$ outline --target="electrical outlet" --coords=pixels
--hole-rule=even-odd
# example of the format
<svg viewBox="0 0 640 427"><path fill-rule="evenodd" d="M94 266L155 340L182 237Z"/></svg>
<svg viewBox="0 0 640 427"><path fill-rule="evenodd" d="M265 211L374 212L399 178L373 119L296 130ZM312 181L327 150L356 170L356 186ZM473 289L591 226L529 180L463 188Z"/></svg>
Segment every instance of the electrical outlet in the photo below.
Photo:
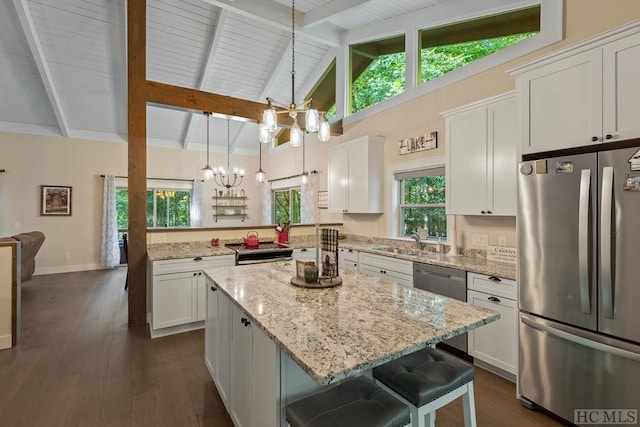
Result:
<svg viewBox="0 0 640 427"><path fill-rule="evenodd" d="M70 252L65 252L64 254L64 258L66 259L70 259L71 257Z"/></svg>
<svg viewBox="0 0 640 427"><path fill-rule="evenodd" d="M507 237L505 236L499 236L498 239L498 246L501 246L506 247L507 245Z"/></svg>
<svg viewBox="0 0 640 427"><path fill-rule="evenodd" d="M14 223L14 227L15 229L19 229L21 226L21 222L19 221L15 221Z"/></svg>
<svg viewBox="0 0 640 427"><path fill-rule="evenodd" d="M486 235L472 234L472 245L477 246L487 246L488 244L488 236Z"/></svg>

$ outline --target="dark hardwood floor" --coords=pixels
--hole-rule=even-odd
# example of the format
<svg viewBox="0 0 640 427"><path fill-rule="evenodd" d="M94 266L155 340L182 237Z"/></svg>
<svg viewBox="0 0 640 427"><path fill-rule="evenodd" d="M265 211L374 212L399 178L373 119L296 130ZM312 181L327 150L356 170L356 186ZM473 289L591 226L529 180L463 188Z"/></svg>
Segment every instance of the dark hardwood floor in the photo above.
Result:
<svg viewBox="0 0 640 427"><path fill-rule="evenodd" d="M96 271L37 276L23 285L22 302L22 335L17 348L0 350L0 426L202 426L231 427L231 423L203 361L204 339L203 330L150 340L145 328L127 328L127 300L124 285L126 270ZM559 425L547 416L522 408L515 398L515 385L478 368L475 390L478 426L496 427L517 425L526 427ZM461 404L459 399L437 412L437 427L463 426Z"/></svg>

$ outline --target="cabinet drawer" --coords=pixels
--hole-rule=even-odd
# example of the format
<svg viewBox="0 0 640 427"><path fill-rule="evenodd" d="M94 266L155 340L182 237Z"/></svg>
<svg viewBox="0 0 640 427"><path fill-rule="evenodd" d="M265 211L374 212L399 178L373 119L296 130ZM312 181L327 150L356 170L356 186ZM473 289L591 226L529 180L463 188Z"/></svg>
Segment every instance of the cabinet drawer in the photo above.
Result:
<svg viewBox="0 0 640 427"><path fill-rule="evenodd" d="M468 289L486 293L513 300L517 300L517 294L516 281L508 279L468 272L467 275L467 287Z"/></svg>
<svg viewBox="0 0 640 427"><path fill-rule="evenodd" d="M360 258L359 262L361 268L367 265L377 270L393 271L411 276L413 275L413 262L411 261L402 260L368 253L360 253Z"/></svg>
<svg viewBox="0 0 640 427"><path fill-rule="evenodd" d="M345 261L346 262L354 263L358 263L358 252L351 249L341 248L339 253L340 259L341 262Z"/></svg>
<svg viewBox="0 0 640 427"><path fill-rule="evenodd" d="M235 259L234 255L224 255L222 256L201 257L193 258L186 258L166 260L156 261L153 262L153 275L202 270L212 268L235 266Z"/></svg>

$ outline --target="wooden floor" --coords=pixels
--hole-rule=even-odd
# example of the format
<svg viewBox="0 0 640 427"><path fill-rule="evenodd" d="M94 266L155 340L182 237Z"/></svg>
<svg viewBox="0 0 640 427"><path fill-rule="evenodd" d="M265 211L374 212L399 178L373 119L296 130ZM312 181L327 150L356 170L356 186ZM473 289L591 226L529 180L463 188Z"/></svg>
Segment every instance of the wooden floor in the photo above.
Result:
<svg viewBox="0 0 640 427"><path fill-rule="evenodd" d="M205 426L228 427L232 426L203 361L203 330L150 340L145 328L127 328L127 300L124 285L126 269L97 271L38 276L23 285L22 304L23 315L22 336L16 348L0 351L0 426ZM529 427L559 425L545 415L522 408L515 398L515 386L509 382L478 368L475 390L478 427L518 426ZM461 404L459 399L438 412L436 426L443 427L463 425Z"/></svg>

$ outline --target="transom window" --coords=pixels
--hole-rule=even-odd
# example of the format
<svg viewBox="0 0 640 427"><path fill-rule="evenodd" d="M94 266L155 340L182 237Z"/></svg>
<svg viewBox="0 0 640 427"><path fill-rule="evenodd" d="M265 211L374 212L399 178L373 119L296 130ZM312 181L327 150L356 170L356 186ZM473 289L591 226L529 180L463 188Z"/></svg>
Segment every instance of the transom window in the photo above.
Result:
<svg viewBox="0 0 640 427"><path fill-rule="evenodd" d="M447 238L447 218L445 209L446 184L444 167L432 168L406 172L399 172L394 175L399 186L400 208L400 237L407 237L417 232L421 229L426 229L427 238Z"/></svg>
<svg viewBox="0 0 640 427"><path fill-rule="evenodd" d="M155 189L148 189L146 193L147 204L146 221L146 227L151 228L184 227L190 226L190 213L191 191L187 190L165 189L157 188ZM116 189L116 210L118 229L124 229L128 228L128 189Z"/></svg>
<svg viewBox="0 0 640 427"><path fill-rule="evenodd" d="M297 224L301 223L301 187L295 187L293 188L276 190L272 192L273 200L273 218L275 224L280 224L285 222L289 222L292 224Z"/></svg>

